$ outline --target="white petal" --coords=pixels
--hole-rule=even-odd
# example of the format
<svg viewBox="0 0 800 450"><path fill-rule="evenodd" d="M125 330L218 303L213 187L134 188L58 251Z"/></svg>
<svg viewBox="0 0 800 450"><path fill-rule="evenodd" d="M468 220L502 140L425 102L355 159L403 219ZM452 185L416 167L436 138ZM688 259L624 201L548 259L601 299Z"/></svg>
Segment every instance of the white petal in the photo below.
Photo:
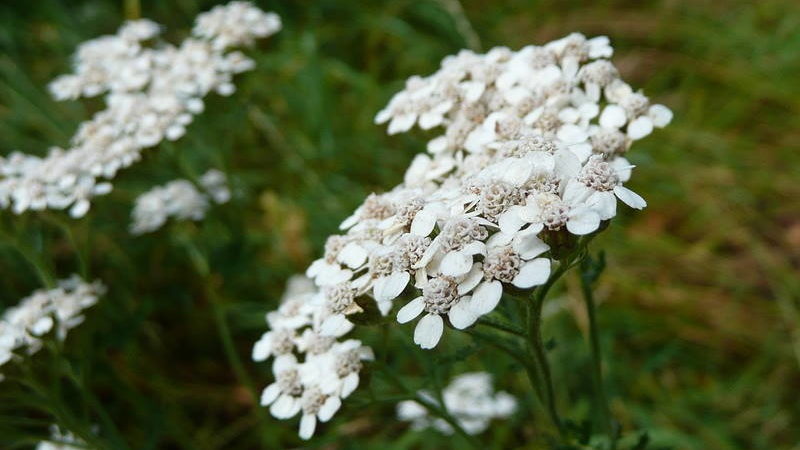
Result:
<svg viewBox="0 0 800 450"><path fill-rule="evenodd" d="M355 213L357 214L353 214L342 221L342 222L339 226L340 230L343 230L348 229L352 227L358 222L359 218L359 214Z"/></svg>
<svg viewBox="0 0 800 450"><path fill-rule="evenodd" d="M632 121L628 126L627 131L628 136L633 140L637 140L647 136L652 132L653 128L653 122L648 116L642 116Z"/></svg>
<svg viewBox="0 0 800 450"><path fill-rule="evenodd" d="M313 435L316 427L316 416L312 414L304 414L301 419L300 423L299 436L301 439L306 440L310 439Z"/></svg>
<svg viewBox="0 0 800 450"><path fill-rule="evenodd" d="M414 332L414 342L424 349L430 349L435 347L438 343L443 333L443 320L439 315L433 314L426 314L418 323Z"/></svg>
<svg viewBox="0 0 800 450"><path fill-rule="evenodd" d="M352 328L352 323L347 320L344 314L336 314L328 317L323 321L320 327L320 334L327 336L340 336L344 334Z"/></svg>
<svg viewBox="0 0 800 450"><path fill-rule="evenodd" d="M572 144L568 146L569 151L573 153L578 159L582 163L584 162L591 156L593 149L592 145L588 142L581 142L583 143Z"/></svg>
<svg viewBox="0 0 800 450"><path fill-rule="evenodd" d="M500 281L495 280L490 282L485 282L478 286L473 294L471 302L471 307L477 314L482 315L490 313L498 304L502 296L502 285Z"/></svg>
<svg viewBox="0 0 800 450"><path fill-rule="evenodd" d="M88 211L90 207L90 202L86 199L82 199L77 201L70 210L70 216L74 218L79 218L84 216Z"/></svg>
<svg viewBox="0 0 800 450"><path fill-rule="evenodd" d="M442 261L440 268L443 275L455 277L461 276L467 274L472 267L473 261L473 256L463 251L452 251L447 254Z"/></svg>
<svg viewBox="0 0 800 450"><path fill-rule="evenodd" d="M415 113L410 113L399 116L395 116L391 121L388 127L388 134L394 134L407 131L413 126L416 121L417 117Z"/></svg>
<svg viewBox="0 0 800 450"><path fill-rule="evenodd" d="M463 295L469 292L478 285L481 281L483 277L483 267L482 263L475 263L470 271L463 279L458 285L458 294Z"/></svg>
<svg viewBox="0 0 800 450"><path fill-rule="evenodd" d="M377 113L374 119L374 123L376 124L380 124L384 123L390 119L391 115L391 111L387 108L385 108Z"/></svg>
<svg viewBox="0 0 800 450"><path fill-rule="evenodd" d="M270 404L276 400L281 391L280 386L276 383L272 383L263 390L261 396L260 403L262 406L266 406Z"/></svg>
<svg viewBox="0 0 800 450"><path fill-rule="evenodd" d="M428 236L433 230L436 223L437 214L431 209L424 208L416 213L411 223L410 232L415 235L422 236Z"/></svg>
<svg viewBox="0 0 800 450"><path fill-rule="evenodd" d="M297 361L296 357L292 354L286 354L278 356L274 360L272 370L275 375L286 370L293 368L297 365Z"/></svg>
<svg viewBox="0 0 800 450"><path fill-rule="evenodd" d="M447 148L447 138L444 136L440 136L433 139L427 143L427 151L433 154L439 153L443 151Z"/></svg>
<svg viewBox="0 0 800 450"><path fill-rule="evenodd" d="M577 176L580 171L582 166L580 160L575 153L569 150L560 151L555 154L555 172L564 178L571 178Z"/></svg>
<svg viewBox="0 0 800 450"><path fill-rule="evenodd" d="M580 127L572 124L567 124L560 128L557 134L558 139L567 144L574 144L584 142L588 137L587 133Z"/></svg>
<svg viewBox="0 0 800 450"><path fill-rule="evenodd" d="M419 122L420 128L424 130L428 130L441 124L443 120L443 116L435 111L430 111L420 115Z"/></svg>
<svg viewBox="0 0 800 450"><path fill-rule="evenodd" d="M578 204L583 202L592 194L592 190L582 183L574 179L570 179L564 188L563 199L567 204L573 205Z"/></svg>
<svg viewBox="0 0 800 450"><path fill-rule="evenodd" d="M650 106L648 114L652 120L654 125L659 128L663 128L670 123L673 117L673 113L670 109L663 105L657 104Z"/></svg>
<svg viewBox="0 0 800 450"><path fill-rule="evenodd" d="M299 412L301 406L299 400L289 395L282 395L270 405L270 412L275 418L282 419L287 419L292 417Z"/></svg>
<svg viewBox="0 0 800 450"><path fill-rule="evenodd" d="M270 338L272 333L268 332L263 334L261 338L254 344L252 351L252 359L255 361L264 361L270 356L271 348L272 343Z"/></svg>
<svg viewBox="0 0 800 450"><path fill-rule="evenodd" d="M600 125L605 128L621 128L626 122L626 114L624 109L618 105L614 104L606 106L601 115L599 121Z"/></svg>
<svg viewBox="0 0 800 450"><path fill-rule="evenodd" d="M514 205L498 217L498 223L502 232L511 235L516 232L526 223L519 213L525 208L519 205Z"/></svg>
<svg viewBox="0 0 800 450"><path fill-rule="evenodd" d="M318 412L318 416L321 422L326 422L332 418L334 414L338 411L341 406L341 400L336 396L332 396L327 399Z"/></svg>
<svg viewBox="0 0 800 450"><path fill-rule="evenodd" d="M624 203L632 208L637 209L642 209L647 206L646 201L640 196L634 192L627 188L623 186L615 186L614 191L615 195Z"/></svg>
<svg viewBox="0 0 800 450"><path fill-rule="evenodd" d="M570 214L570 217L567 223L567 230L571 233L577 235L584 235L594 232L599 226L600 222L600 218L599 214L589 208L582 207L574 209Z"/></svg>
<svg viewBox="0 0 800 450"><path fill-rule="evenodd" d="M402 293L410 280L410 274L404 271L402 272L396 272L384 277L379 278L374 285L374 295L377 302L383 302L395 299Z"/></svg>
<svg viewBox="0 0 800 450"><path fill-rule="evenodd" d="M397 315L397 319L399 323L406 323L412 320L421 314L424 308L425 303L424 298L420 296L411 301L405 305L399 310Z"/></svg>
<svg viewBox="0 0 800 450"><path fill-rule="evenodd" d="M378 308L380 312L383 316L386 316L391 310L393 305L393 301L389 300L388 301L376 302Z"/></svg>
<svg viewBox="0 0 800 450"><path fill-rule="evenodd" d="M531 176L532 170L532 164L526 160L520 160L520 161L510 165L507 169L501 176L502 181L515 186L520 186L527 182Z"/></svg>
<svg viewBox="0 0 800 450"><path fill-rule="evenodd" d="M358 386L359 382L359 374L354 372L347 375L343 381L342 384L341 396L344 398L348 397Z"/></svg>
<svg viewBox="0 0 800 450"><path fill-rule="evenodd" d="M519 272L512 282L513 285L520 288L525 289L543 284L546 282L550 274L550 260L546 258L537 258L523 264Z"/></svg>
<svg viewBox="0 0 800 450"><path fill-rule="evenodd" d="M349 267L353 269L357 268L364 264L368 255L366 250L360 245L354 242L350 242L340 252L337 257L338 260Z"/></svg>
<svg viewBox="0 0 800 450"><path fill-rule="evenodd" d="M513 244L514 251L519 254L522 259L527 260L535 257L549 250L549 246L537 237L537 233L527 232L527 230L518 234Z"/></svg>
<svg viewBox="0 0 800 450"><path fill-rule="evenodd" d="M464 97L467 103L471 103L478 100L484 92L485 88L485 84L481 82L474 81L470 81L461 83L461 86L464 90Z"/></svg>
<svg viewBox="0 0 800 450"><path fill-rule="evenodd" d="M614 194L609 191L605 191L601 192L596 192L587 199L586 204L588 206L597 212L600 216L601 220L607 220L614 217L616 214L616 199Z"/></svg>
<svg viewBox="0 0 800 450"><path fill-rule="evenodd" d="M45 334L51 330L54 324L53 318L49 316L45 316L38 319L34 324L30 326L31 333L37 336L40 336Z"/></svg>
<svg viewBox="0 0 800 450"><path fill-rule="evenodd" d="M458 329L464 329L472 325L477 320L478 316L470 305L471 303L469 297L463 297L452 306L448 313L449 320L454 327Z"/></svg>

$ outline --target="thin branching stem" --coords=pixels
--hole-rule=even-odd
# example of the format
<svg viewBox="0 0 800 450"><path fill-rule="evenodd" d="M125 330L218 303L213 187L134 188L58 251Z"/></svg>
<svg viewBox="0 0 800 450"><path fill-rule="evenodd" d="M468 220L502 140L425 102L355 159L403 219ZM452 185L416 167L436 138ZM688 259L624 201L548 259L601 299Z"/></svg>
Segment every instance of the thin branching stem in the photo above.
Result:
<svg viewBox="0 0 800 450"><path fill-rule="evenodd" d="M596 319L596 305L589 277L581 275L581 288L587 312L589 325L589 336L592 365L592 377L596 399L595 401L602 424L608 436L611 450L616 448L617 435L610 410L607 396L603 380L602 369L601 363L602 359L601 350L599 342L599 334Z"/></svg>
<svg viewBox="0 0 800 450"><path fill-rule="evenodd" d="M444 420L461 436L474 448L480 449L484 446L473 436L467 433L457 420L449 413L444 405L438 405L434 402L415 392L406 385L396 374L392 369L377 361L374 365L379 371L385 375L388 380L410 398L422 405L432 414Z"/></svg>

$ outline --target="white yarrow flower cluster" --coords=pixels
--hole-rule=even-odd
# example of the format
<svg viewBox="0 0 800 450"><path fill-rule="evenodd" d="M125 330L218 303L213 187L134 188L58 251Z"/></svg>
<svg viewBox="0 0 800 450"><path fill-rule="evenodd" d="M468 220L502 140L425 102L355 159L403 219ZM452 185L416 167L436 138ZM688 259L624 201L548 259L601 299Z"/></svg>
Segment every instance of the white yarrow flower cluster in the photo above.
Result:
<svg viewBox="0 0 800 450"><path fill-rule="evenodd" d="M443 407L455 420L466 433L473 435L479 434L486 430L493 419L503 419L512 415L517 407L516 399L511 395L505 392L494 392L492 385L491 374L484 372L474 372L459 375L442 391ZM445 434L453 434L453 427L444 419L430 415L425 407L417 401L410 400L401 402L397 405L397 415L400 420L411 422L413 429L433 428ZM426 402L430 402L440 407L438 400L430 392L422 391L417 394L422 396Z"/></svg>
<svg viewBox="0 0 800 450"><path fill-rule="evenodd" d="M88 448L86 443L71 432L67 431L63 431L56 425L52 425L50 428L51 437L49 441L42 441L37 444L36 450L78 450Z"/></svg>
<svg viewBox="0 0 800 450"><path fill-rule="evenodd" d="M261 398L261 405L269 406L272 416L281 419L289 419L301 413L299 436L307 440L313 435L318 421L325 422L331 419L341 406L341 401L352 393L360 383L359 375L364 361L373 359L372 350L354 339L340 339L343 335L350 331L350 327L339 328L335 334L322 334L321 325L330 313L319 301L320 294L312 282L304 277L297 276L290 280L279 309L265 315L270 328L253 346L252 359L259 362L274 357L272 368L275 381L264 389Z"/></svg>
<svg viewBox="0 0 800 450"><path fill-rule="evenodd" d="M74 274L72 277L59 281L56 288L48 290L38 290L22 300L18 305L7 308L0 319L0 366L13 359L15 351L25 350L27 354L34 354L42 347L42 336L54 331L57 338L61 340L65 339L69 330L79 325L84 319L83 310L93 306L105 292L105 287L98 281L87 283Z"/></svg>
<svg viewBox="0 0 800 450"><path fill-rule="evenodd" d="M168 219L200 221L204 218L211 201L218 204L225 203L230 199L230 192L225 175L220 171L213 169L205 173L199 180L206 193L201 192L192 182L184 179L174 180L162 186L157 186L137 197L132 214L132 222L130 229L132 234L138 235L155 231L163 226Z"/></svg>
<svg viewBox="0 0 800 450"><path fill-rule="evenodd" d="M625 157L633 142L670 123L672 113L663 105L651 105L649 99L625 83L609 59L613 52L607 37L591 38L575 33L542 46L528 46L516 52L501 46L481 55L467 50L444 59L439 70L428 77L409 77L404 90L396 94L375 119L377 123L388 123L389 134L407 131L416 125L423 129L441 128L442 133L427 143L427 152L417 155L406 172L403 183L388 192L370 195L341 225L342 233L328 238L322 257L312 263L305 273L319 289L316 302L325 310L314 323L323 336L341 336L354 326L349 316L364 312L373 301L376 310L387 316L396 300L405 293L412 299L396 312L400 324L418 319L412 340L426 350L438 345L447 324L459 330L472 326L481 316L491 313L508 290L527 290L547 282L556 253L553 247L595 232L617 213L617 199L636 210L646 206L644 199L626 187L633 168Z"/></svg>
<svg viewBox="0 0 800 450"><path fill-rule="evenodd" d="M164 139L174 141L183 136L193 117L204 110L203 98L212 91L222 95L231 95L235 90L233 75L253 69L254 62L233 48L249 45L256 39L274 34L282 27L278 15L264 12L247 2L233 2L198 16L192 36L177 46L158 40L161 30L154 22L144 19L125 23L115 35L101 37L81 44L74 58L74 73L58 77L49 85L52 94L58 101L103 95L107 107L79 126L67 149L53 148L43 157L14 152L0 160L0 208L10 208L17 214L27 210L68 209L72 217L82 217L88 211L92 197L110 192L111 184L100 180L113 178L117 172L139 160L144 149L155 146Z"/></svg>

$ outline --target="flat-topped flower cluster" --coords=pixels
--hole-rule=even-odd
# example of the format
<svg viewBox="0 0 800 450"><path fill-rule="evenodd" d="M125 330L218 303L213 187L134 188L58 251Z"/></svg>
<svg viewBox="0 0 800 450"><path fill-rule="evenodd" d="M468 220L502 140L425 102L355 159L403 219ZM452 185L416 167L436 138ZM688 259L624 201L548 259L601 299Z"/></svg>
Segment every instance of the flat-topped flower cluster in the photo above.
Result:
<svg viewBox="0 0 800 450"><path fill-rule="evenodd" d="M218 204L226 203L230 198L231 194L225 174L218 170L212 168L199 178L199 182L204 192L202 192L190 181L183 179L174 180L162 186L157 186L137 197L132 214L132 222L130 229L132 234L142 234L155 231L163 226L168 219L200 221L204 218L211 202Z"/></svg>
<svg viewBox="0 0 800 450"><path fill-rule="evenodd" d="M38 290L20 301L18 305L6 309L0 319L0 365L5 364L15 356L15 352L23 350L28 354L36 353L42 346L42 336L54 331L57 338L64 341L69 331L84 321L83 310L93 306L105 292L105 287L99 282L87 283L75 274L72 277L59 281L57 287L47 290Z"/></svg>
<svg viewBox="0 0 800 450"><path fill-rule="evenodd" d="M233 2L198 16L191 36L177 46L161 41L159 25L146 19L127 22L114 34L82 43L74 57L74 73L57 77L50 85L51 94L58 101L103 96L107 107L81 125L66 149L55 147L44 157L15 152L6 158L0 158L0 208L10 208L16 213L32 210L69 208L72 217L82 217L88 211L92 197L110 192L112 186L108 181L120 170L139 160L144 149L155 146L164 139L175 141L184 135L186 128L204 108L203 98L212 91L222 95L231 95L235 90L233 75L253 69L254 62L233 48L249 45L256 39L275 34L281 27L280 19L273 13L265 13L248 2Z"/></svg>
<svg viewBox="0 0 800 450"><path fill-rule="evenodd" d="M440 342L446 323L459 330L473 325L480 316L492 313L506 290L527 290L547 282L556 253L552 246L596 231L617 213L617 200L637 210L646 206L644 199L626 187L634 168L625 157L633 142L670 123L672 113L626 84L609 58L613 51L606 37L587 38L576 33L542 46L528 46L516 52L501 46L481 55L465 50L444 59L438 72L426 77L413 76L376 117L376 123L388 123L389 134L407 131L416 125L423 129L440 128L442 133L427 143L427 152L416 156L406 173L402 184L383 194L371 194L341 226L342 234L329 237L322 255L306 271L320 291L308 297L307 308L314 308L315 330L323 336L342 337L354 327L350 317L374 306L384 315L391 313L393 302L405 293L410 299L396 314L402 324L421 316L414 331L414 342L429 350Z"/></svg>
<svg viewBox="0 0 800 450"><path fill-rule="evenodd" d="M442 399L444 407L466 433L474 435L479 434L486 430L493 419L501 419L509 417L516 411L517 403L515 398L507 392L493 392L491 375L486 372L472 372L462 374L454 378L449 385L442 390ZM416 400L401 401L397 406L397 415L400 420L411 422L413 429L433 428L445 434L454 434L454 428L442 418L431 416L427 409ZM441 407L440 403L436 396L425 390L417 393L427 401Z"/></svg>

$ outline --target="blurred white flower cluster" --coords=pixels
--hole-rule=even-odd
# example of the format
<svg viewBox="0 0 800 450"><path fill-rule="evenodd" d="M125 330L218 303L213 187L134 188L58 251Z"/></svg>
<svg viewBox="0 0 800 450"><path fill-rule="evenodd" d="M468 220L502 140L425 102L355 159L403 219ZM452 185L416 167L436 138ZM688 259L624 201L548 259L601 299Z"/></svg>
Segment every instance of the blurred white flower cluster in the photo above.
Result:
<svg viewBox="0 0 800 450"><path fill-rule="evenodd" d="M37 444L36 450L78 450L88 448L86 443L77 437L72 433L68 431L63 431L56 425L50 426L51 440L47 441L42 441Z"/></svg>
<svg viewBox="0 0 800 450"><path fill-rule="evenodd" d="M228 96L234 92L233 75L253 69L255 63L242 53L230 49L250 44L257 38L266 37L280 30L281 22L276 14L264 12L247 2L233 2L198 16L192 37L175 46L159 40L160 26L146 19L126 22L115 35L105 36L83 43L74 57L74 73L58 77L49 85L52 94L58 101L103 95L107 107L79 126L67 149L53 147L45 158L13 151L7 158L0 158L0 208L10 208L16 213L32 210L70 208L71 217L81 217L88 211L92 197L108 193L112 184L99 180L113 178L119 169L129 166L140 159L142 150L156 145L164 139L174 141L183 136L194 115L204 110L203 98L212 91Z"/></svg>
<svg viewBox="0 0 800 450"><path fill-rule="evenodd" d="M226 203L230 198L231 194L224 173L215 169L211 169L202 176L199 181L205 193L201 192L192 182L184 179L174 180L162 186L157 186L137 197L132 215L131 233L137 235L155 231L163 226L169 218L198 221L203 219L209 207L209 199L218 204Z"/></svg>
<svg viewBox="0 0 800 450"><path fill-rule="evenodd" d="M338 411L342 400L351 394L358 386L362 361L373 359L372 350L354 339L341 340L340 337L349 332L351 327L342 327L333 334L322 334L321 325L328 314L327 309L320 306L320 292L308 278L296 276L290 279L280 307L265 316L270 328L254 345L252 355L254 361L263 361L274 356L272 368L275 381L264 389L261 399L261 405L270 407L271 415L280 419L288 419L302 412L299 432L300 438L309 439L315 431L317 420L324 422L328 420Z"/></svg>
<svg viewBox="0 0 800 450"><path fill-rule="evenodd" d="M481 433L487 429L491 420L507 418L515 412L517 405L516 399L511 395L505 392L494 392L492 385L491 374L484 372L473 372L460 375L453 379L449 385L442 390L442 399L444 403L444 407L466 433L473 435ZM426 408L417 401L410 400L401 402L397 406L397 415L400 420L411 422L414 429L420 429L432 427L445 434L453 434L454 430L450 424L442 418L431 416ZM426 402L432 403L440 407L439 401L430 392L422 391L417 394L422 396Z"/></svg>
<svg viewBox="0 0 800 450"><path fill-rule="evenodd" d="M524 291L547 282L558 248L596 231L617 213L617 199L636 210L647 206L641 197L624 186L634 168L625 157L633 142L670 123L673 114L626 84L608 58L614 53L606 37L587 38L576 33L542 46L528 46L516 52L501 46L481 55L466 50L444 59L439 71L427 77L413 76L376 117L376 123L389 123L389 133L404 132L418 124L422 129L442 128L443 133L426 144L428 152L416 155L401 184L385 194L371 194L341 226L343 234L329 237L322 256L305 271L320 291L308 297L321 312L315 320L315 329L323 336L341 336L353 327L351 316L375 309L386 316L404 291L412 300L399 309L396 320L404 324L422 315L415 328L413 342L429 350L440 342L446 323L459 330L473 325L480 316L493 312L505 291Z"/></svg>
<svg viewBox="0 0 800 450"><path fill-rule="evenodd" d="M84 319L83 310L93 306L105 292L105 287L98 281L87 283L74 274L72 277L59 281L56 288L48 290L38 290L22 300L18 305L6 309L0 319L0 366L13 359L15 351L23 349L29 354L37 352L42 346L41 338L53 330L58 339L64 340L69 330L79 325Z"/></svg>

